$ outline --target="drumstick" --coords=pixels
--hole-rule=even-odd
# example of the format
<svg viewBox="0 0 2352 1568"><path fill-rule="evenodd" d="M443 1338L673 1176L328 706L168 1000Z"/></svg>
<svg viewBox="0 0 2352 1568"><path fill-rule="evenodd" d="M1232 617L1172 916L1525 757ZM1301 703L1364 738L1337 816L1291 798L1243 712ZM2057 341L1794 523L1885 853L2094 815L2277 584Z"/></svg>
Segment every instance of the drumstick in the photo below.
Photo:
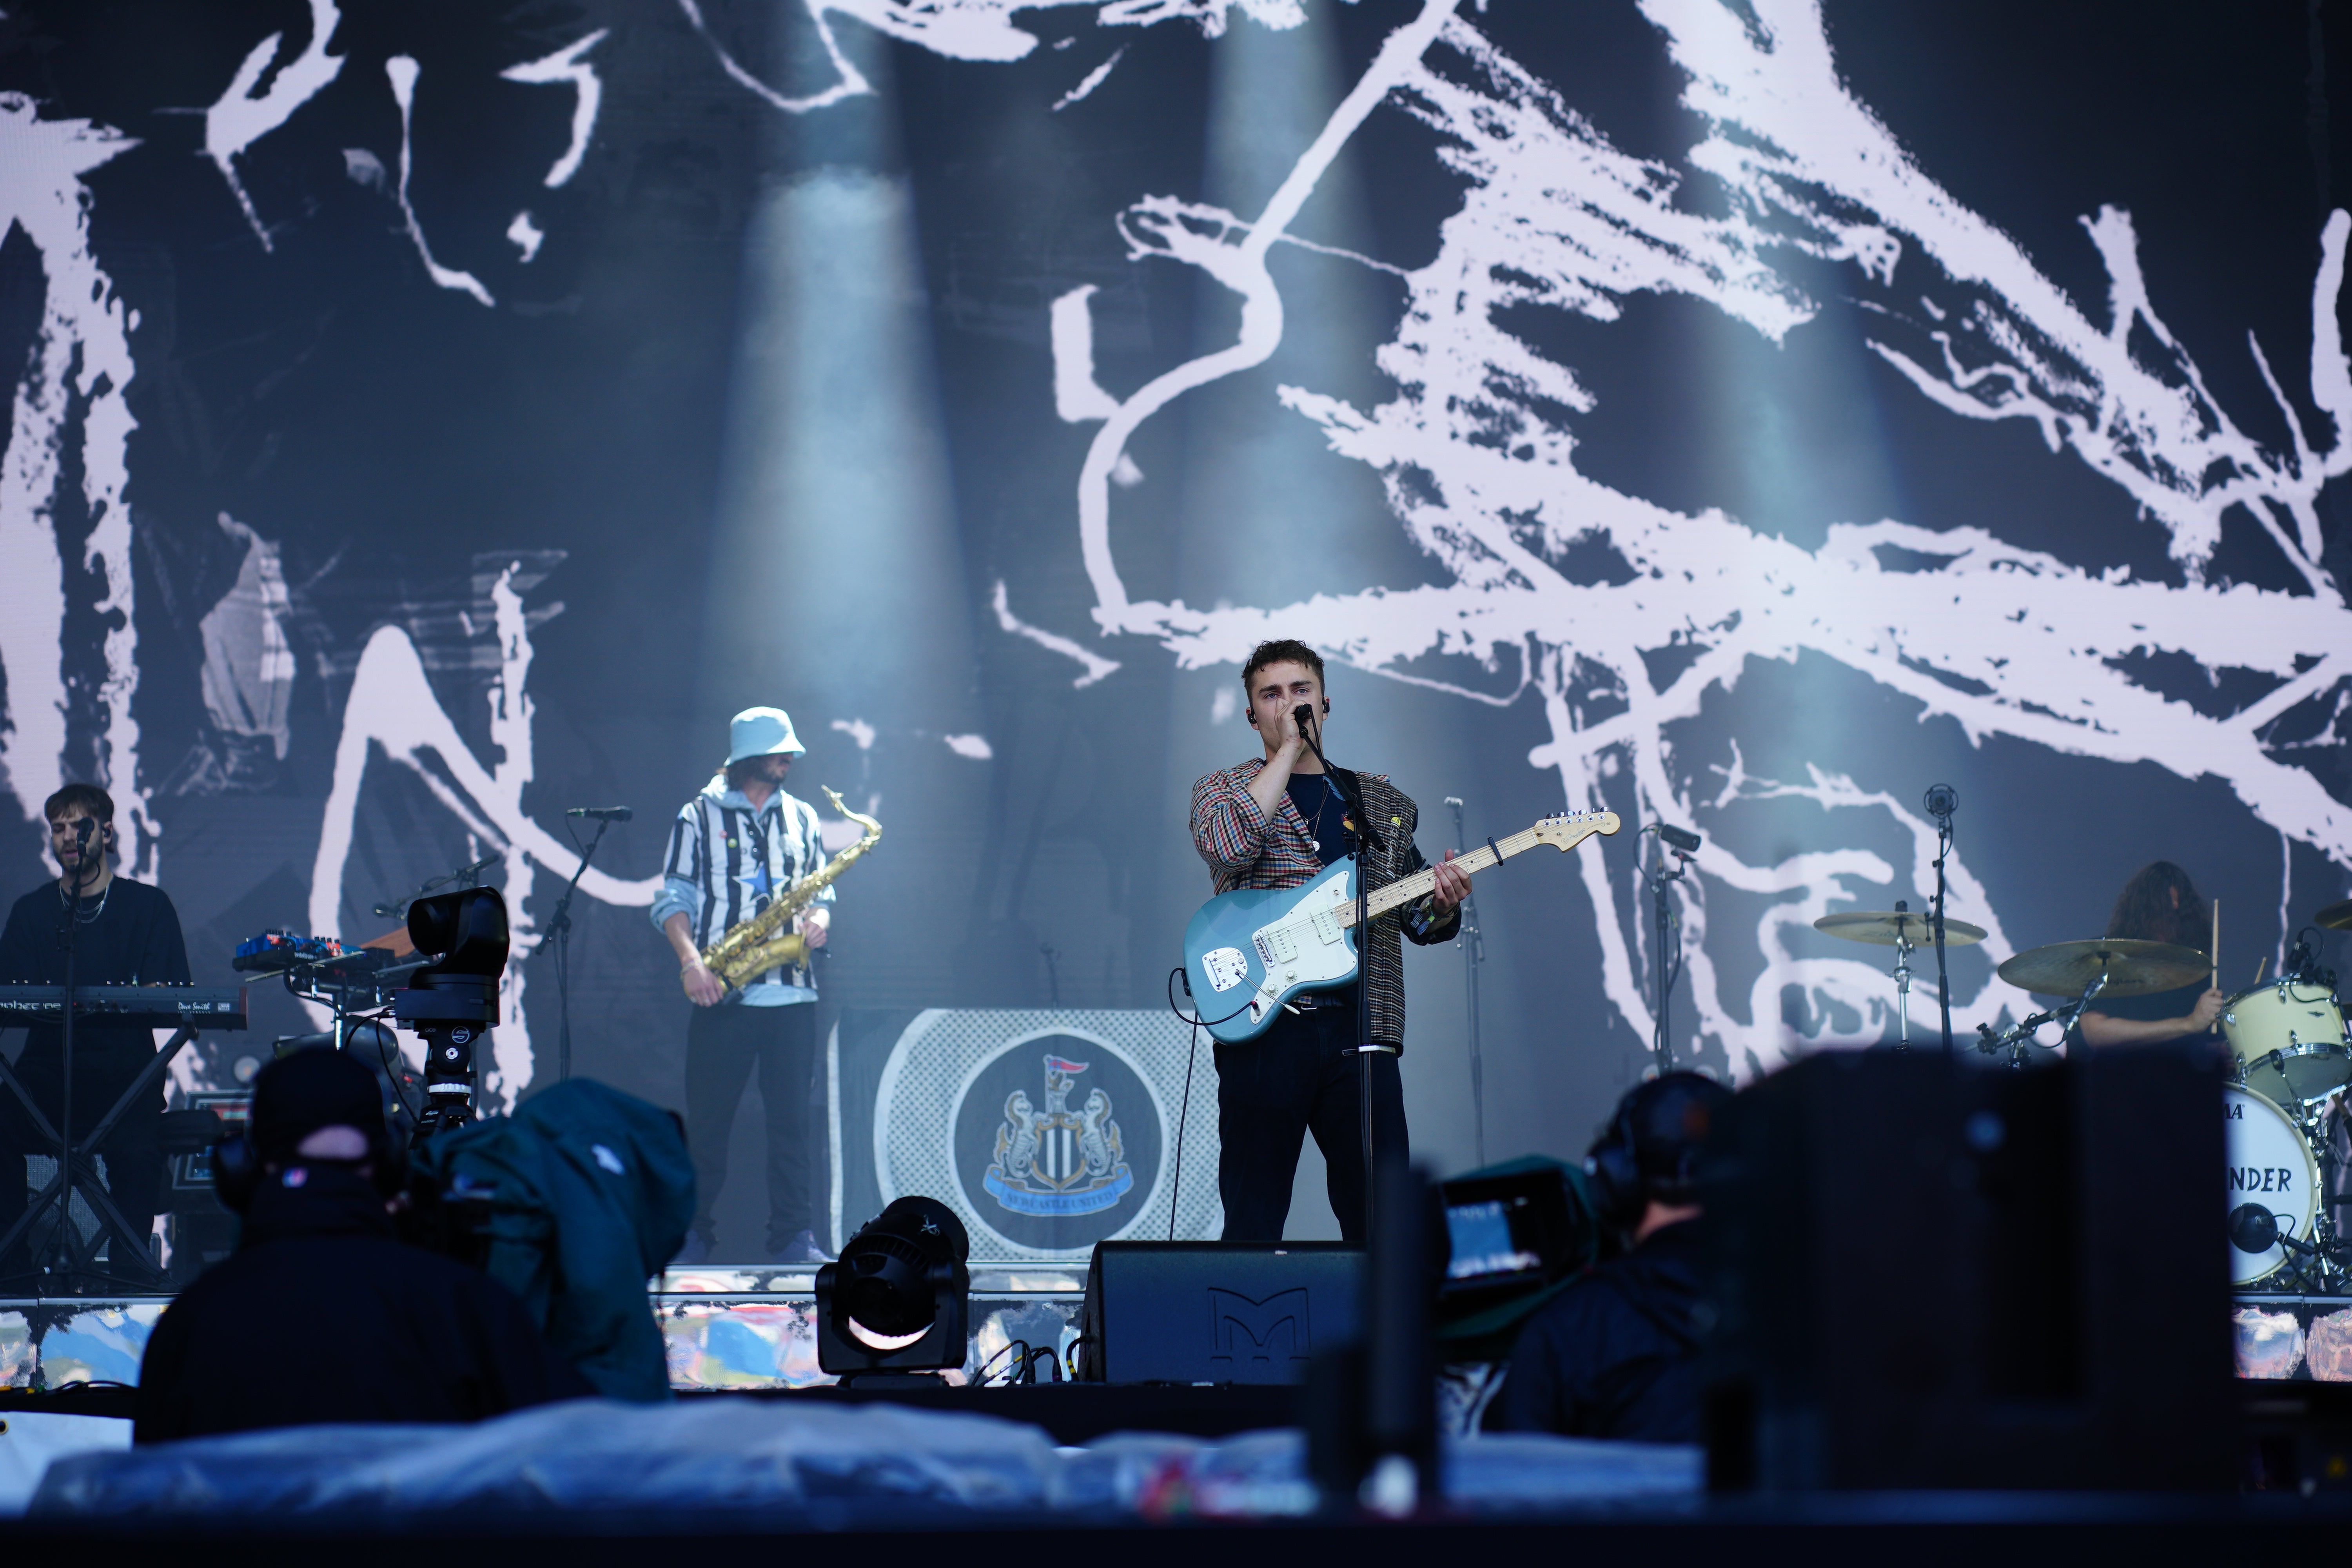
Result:
<svg viewBox="0 0 2352 1568"><path fill-rule="evenodd" d="M2258 963L2258 970L2252 983L2254 986L2259 987L2266 972L2270 954L2263 954Z"/></svg>

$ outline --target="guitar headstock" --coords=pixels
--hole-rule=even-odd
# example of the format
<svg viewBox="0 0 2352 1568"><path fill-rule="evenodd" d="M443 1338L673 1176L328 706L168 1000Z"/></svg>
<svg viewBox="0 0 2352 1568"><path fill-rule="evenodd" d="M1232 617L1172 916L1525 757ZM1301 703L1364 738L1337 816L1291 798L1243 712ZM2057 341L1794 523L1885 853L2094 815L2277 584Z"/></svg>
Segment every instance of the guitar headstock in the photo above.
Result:
<svg viewBox="0 0 2352 1568"><path fill-rule="evenodd" d="M1570 850L1589 837L1614 835L1622 826L1616 813L1605 811L1573 811L1559 813L1541 819L1530 829L1537 839L1563 851Z"/></svg>

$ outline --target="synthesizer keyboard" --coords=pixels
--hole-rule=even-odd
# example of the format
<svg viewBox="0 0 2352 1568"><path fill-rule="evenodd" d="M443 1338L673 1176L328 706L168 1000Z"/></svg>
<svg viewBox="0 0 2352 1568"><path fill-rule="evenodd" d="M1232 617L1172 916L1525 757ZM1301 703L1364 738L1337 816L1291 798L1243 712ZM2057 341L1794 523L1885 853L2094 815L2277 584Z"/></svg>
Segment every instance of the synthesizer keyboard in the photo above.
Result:
<svg viewBox="0 0 2352 1568"><path fill-rule="evenodd" d="M75 1012L77 1021L152 1027L242 1030L248 1026L244 988L166 985L94 985L75 987ZM65 987L55 985L0 984L0 1028L58 1021L63 1011Z"/></svg>

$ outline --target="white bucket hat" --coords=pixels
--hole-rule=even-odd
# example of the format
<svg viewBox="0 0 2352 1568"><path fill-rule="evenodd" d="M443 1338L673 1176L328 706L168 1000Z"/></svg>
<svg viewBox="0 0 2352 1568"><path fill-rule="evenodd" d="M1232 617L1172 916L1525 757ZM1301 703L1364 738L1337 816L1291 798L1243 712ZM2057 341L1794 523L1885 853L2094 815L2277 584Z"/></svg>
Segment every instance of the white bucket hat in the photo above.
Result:
<svg viewBox="0 0 2352 1568"><path fill-rule="evenodd" d="M730 765L751 758L775 754L802 755L806 750L797 740L790 716L781 709L757 706L737 714L730 721Z"/></svg>

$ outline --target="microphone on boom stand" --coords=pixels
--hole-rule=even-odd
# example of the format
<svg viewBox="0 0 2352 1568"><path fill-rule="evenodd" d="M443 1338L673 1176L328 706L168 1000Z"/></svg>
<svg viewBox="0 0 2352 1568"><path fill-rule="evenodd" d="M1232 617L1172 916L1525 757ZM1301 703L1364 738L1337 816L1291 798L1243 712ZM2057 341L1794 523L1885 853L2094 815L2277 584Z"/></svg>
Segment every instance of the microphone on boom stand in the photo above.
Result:
<svg viewBox="0 0 2352 1568"><path fill-rule="evenodd" d="M1924 809L1937 821L1938 835L1937 853L1934 865L1937 876L1931 925L1938 971L1938 994L1942 1047L1947 1061L1954 1058L1946 951L1947 860L1953 843L1953 819L1958 808L1957 790L1946 784L1931 784L1923 799Z"/></svg>
<svg viewBox="0 0 2352 1568"><path fill-rule="evenodd" d="M1700 834L1660 822L1652 825L1659 836L1662 849L1657 870L1645 876L1653 895L1656 933L1654 945L1655 1002L1653 1047L1654 1063L1659 1072L1673 1069L1668 1015L1671 994L1683 968L1678 921L1670 912L1667 902L1668 884L1686 877L1693 856L1702 844Z"/></svg>
<svg viewBox="0 0 2352 1568"><path fill-rule="evenodd" d="M569 911L578 888L605 833L614 822L630 822L635 813L627 806L567 808L567 818L593 820L598 824L595 834L584 847L580 847L575 834L572 840L579 848L579 863L541 933L539 948L553 947L559 1000L558 1081L567 1081L571 1074L572 1034L569 1012L569 942L573 925Z"/></svg>

